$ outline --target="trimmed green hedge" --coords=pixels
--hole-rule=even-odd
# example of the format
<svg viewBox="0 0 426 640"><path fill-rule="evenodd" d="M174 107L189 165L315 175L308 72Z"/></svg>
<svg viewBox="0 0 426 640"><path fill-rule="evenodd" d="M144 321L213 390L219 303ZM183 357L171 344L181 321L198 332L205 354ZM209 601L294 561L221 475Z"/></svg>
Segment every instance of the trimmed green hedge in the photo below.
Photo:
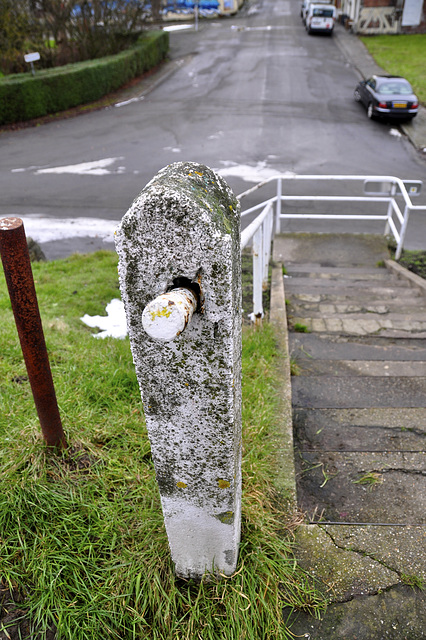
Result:
<svg viewBox="0 0 426 640"><path fill-rule="evenodd" d="M37 72L34 77L30 73L13 75L0 78L0 125L24 121L60 111L99 99L110 92L118 89L130 80L142 74L155 66L165 58L169 45L168 33L163 31L145 33L135 46L116 55Z"/></svg>

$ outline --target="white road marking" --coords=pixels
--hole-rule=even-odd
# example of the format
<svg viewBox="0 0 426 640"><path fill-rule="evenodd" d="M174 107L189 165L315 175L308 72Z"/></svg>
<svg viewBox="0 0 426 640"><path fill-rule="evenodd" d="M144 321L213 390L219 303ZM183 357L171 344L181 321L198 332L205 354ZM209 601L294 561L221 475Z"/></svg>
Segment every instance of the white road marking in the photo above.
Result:
<svg viewBox="0 0 426 640"><path fill-rule="evenodd" d="M119 161L124 159L124 157L116 157L114 158L106 158L77 164L54 167L43 167L31 166L27 168L20 168L12 169L11 172L15 173L19 172L32 171L36 174L71 174L97 176L113 174L121 174L125 172L125 167L121 166L114 170L107 168Z"/></svg>

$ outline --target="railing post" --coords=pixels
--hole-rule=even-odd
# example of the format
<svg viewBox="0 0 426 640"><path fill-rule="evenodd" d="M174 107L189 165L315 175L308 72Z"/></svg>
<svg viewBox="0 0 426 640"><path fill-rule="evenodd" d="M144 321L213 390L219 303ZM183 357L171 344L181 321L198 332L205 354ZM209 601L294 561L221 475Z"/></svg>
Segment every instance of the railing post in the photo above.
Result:
<svg viewBox="0 0 426 640"><path fill-rule="evenodd" d="M272 234L273 224L273 210L271 205L270 210L268 214L264 224L265 230L263 235L264 257L263 282L263 287L266 287L268 283L269 267L270 258L271 252Z"/></svg>
<svg viewBox="0 0 426 640"><path fill-rule="evenodd" d="M392 218L393 210L393 204L391 200L388 204L387 215L387 220L385 226L384 235L387 236L390 232L390 230L389 219ZM392 198L393 201L394 198L396 193L397 187L396 183L393 183L391 188L391 192L390 194Z"/></svg>
<svg viewBox="0 0 426 640"><path fill-rule="evenodd" d="M0 220L0 252L15 321L32 392L44 439L48 447L66 448L66 441L59 412L39 310L24 227L22 220L18 218L5 218Z"/></svg>
<svg viewBox="0 0 426 640"><path fill-rule="evenodd" d="M281 220L280 215L281 217L282 194L282 179L278 177L277 182L277 196L275 214L275 233L279 235L281 228Z"/></svg>
<svg viewBox="0 0 426 640"><path fill-rule="evenodd" d="M260 323L263 317L263 287L262 285L263 281L263 239L264 231L262 224L253 236L253 317L255 324Z"/></svg>
<svg viewBox="0 0 426 640"><path fill-rule="evenodd" d="M401 256L402 251L408 224L410 209L408 205L406 205L404 210L403 223L401 228L399 242L398 242L395 254L395 260L398 260Z"/></svg>
<svg viewBox="0 0 426 640"><path fill-rule="evenodd" d="M126 311L130 342L140 388L168 538L177 576L199 579L208 572L232 574L236 568L240 535L241 504L241 303L240 212L238 202L223 179L205 166L193 163L176 163L165 168L145 187L124 217L116 232L120 285Z"/></svg>

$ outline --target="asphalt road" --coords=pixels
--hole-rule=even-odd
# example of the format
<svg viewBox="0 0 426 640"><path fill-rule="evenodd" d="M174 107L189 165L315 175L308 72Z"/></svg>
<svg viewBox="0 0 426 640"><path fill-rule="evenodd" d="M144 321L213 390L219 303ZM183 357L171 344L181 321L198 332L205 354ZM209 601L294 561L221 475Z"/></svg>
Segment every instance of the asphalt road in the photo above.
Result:
<svg viewBox="0 0 426 640"><path fill-rule="evenodd" d="M322 174L382 174L426 181L426 162L393 125L369 121L360 105L355 103L352 96L358 77L354 68L338 46L338 39L307 35L300 19L298 0L260 0L246 4L245 9L234 18L202 22L198 33L191 29L171 32L171 60L159 73L157 82L148 91L145 82L122 95L121 105L32 128L0 133L0 190L1 216L18 216L24 219L28 234L40 241L48 257L53 258L75 250L86 251L102 246L104 237L111 240L111 230L146 183L165 165L180 160L198 161L219 170L237 194L265 177L282 172ZM412 215L406 246L426 248L426 213ZM334 231L380 231L380 226L367 227L345 222L331 227ZM327 226L310 223L309 229L327 230ZM287 223L286 230L298 230L298 224ZM426 204L426 197L423 193L415 204Z"/></svg>

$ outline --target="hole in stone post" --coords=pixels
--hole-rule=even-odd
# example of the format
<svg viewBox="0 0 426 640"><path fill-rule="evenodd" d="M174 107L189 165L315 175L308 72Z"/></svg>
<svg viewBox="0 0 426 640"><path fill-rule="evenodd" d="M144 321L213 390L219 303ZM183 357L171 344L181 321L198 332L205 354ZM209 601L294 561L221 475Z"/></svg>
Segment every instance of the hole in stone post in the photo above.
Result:
<svg viewBox="0 0 426 640"><path fill-rule="evenodd" d="M214 323L214 340L218 340L217 339L219 335L219 323Z"/></svg>
<svg viewBox="0 0 426 640"><path fill-rule="evenodd" d="M196 282L194 282L187 278L182 276L183 277L178 277L173 280L173 286L168 290L174 290L172 289L183 287L188 289L192 291L195 296L197 300L197 307L196 311L199 312L201 311L201 292L200 285Z"/></svg>

